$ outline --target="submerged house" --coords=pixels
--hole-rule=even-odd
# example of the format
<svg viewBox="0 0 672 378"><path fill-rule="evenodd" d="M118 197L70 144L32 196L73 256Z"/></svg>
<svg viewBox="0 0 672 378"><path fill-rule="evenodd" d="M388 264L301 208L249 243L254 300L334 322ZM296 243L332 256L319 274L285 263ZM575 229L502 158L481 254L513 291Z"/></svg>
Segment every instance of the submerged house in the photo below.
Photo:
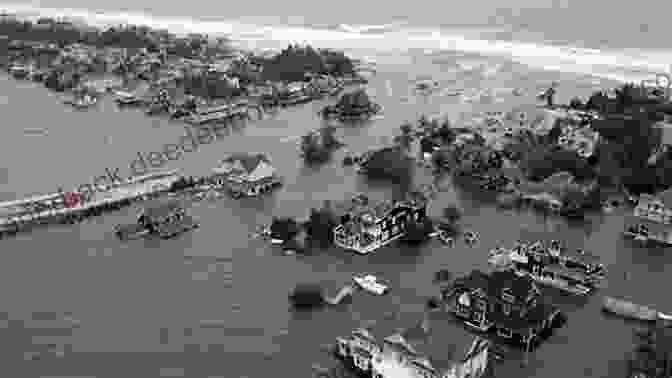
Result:
<svg viewBox="0 0 672 378"><path fill-rule="evenodd" d="M543 334L555 327L560 313L559 309L545 301L539 289L532 278L528 276L521 276L510 270L498 271L488 274L474 270L469 275L459 278L451 285L441 290L441 299L445 310L453 314L467 325L481 331L495 331L497 335L516 344L528 346L541 340Z"/></svg>
<svg viewBox="0 0 672 378"><path fill-rule="evenodd" d="M491 355L491 342L481 337L476 337L444 320L431 321L429 316L415 327L399 330L385 329L384 326L376 325L369 328L361 328L354 330L350 336L337 338L336 355L357 372L376 378L479 378L485 376L489 370Z"/></svg>
<svg viewBox="0 0 672 378"><path fill-rule="evenodd" d="M157 235L162 238L169 238L198 227L198 222L189 215L180 200L170 199L168 200L156 200L147 205L140 213L135 224L117 226L115 230L116 235L121 239L125 239L130 237L146 235Z"/></svg>
<svg viewBox="0 0 672 378"><path fill-rule="evenodd" d="M213 169L213 175L211 178L215 185L226 188L236 197L245 196L255 196L269 191L282 183L281 177L277 174L276 170L272 165L269 158L264 153L236 153L228 156L222 161L219 167Z"/></svg>
<svg viewBox="0 0 672 378"><path fill-rule="evenodd" d="M655 195L642 194L636 207L632 215L628 216L626 220L626 236L635 237L644 240L649 240L665 244L672 244L672 189L667 190Z"/></svg>
<svg viewBox="0 0 672 378"><path fill-rule="evenodd" d="M345 249L354 251L360 254L367 254L405 235L411 222L422 222L426 217L426 201L422 199L411 199L403 201L390 201L374 202L364 195L360 195L338 206L336 211L340 218L340 224L334 228L334 240L336 245Z"/></svg>

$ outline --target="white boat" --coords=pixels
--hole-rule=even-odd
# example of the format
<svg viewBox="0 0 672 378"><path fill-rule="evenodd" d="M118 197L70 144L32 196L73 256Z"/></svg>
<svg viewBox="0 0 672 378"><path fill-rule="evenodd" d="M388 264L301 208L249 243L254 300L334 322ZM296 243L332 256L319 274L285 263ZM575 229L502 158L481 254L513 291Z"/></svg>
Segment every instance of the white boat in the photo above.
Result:
<svg viewBox="0 0 672 378"><path fill-rule="evenodd" d="M388 292L389 288L385 285L379 282L375 276L371 275L366 275L362 276L357 276L353 277L354 282L361 288L371 293L378 295L382 295Z"/></svg>
<svg viewBox="0 0 672 378"><path fill-rule="evenodd" d="M280 239L278 239L272 238L271 240L271 244L278 245L284 243L284 241Z"/></svg>
<svg viewBox="0 0 672 378"><path fill-rule="evenodd" d="M98 98L87 95L83 96L84 97L73 99L66 99L64 102L67 104L71 105L76 108L81 109L87 108L96 104L97 103L97 99Z"/></svg>

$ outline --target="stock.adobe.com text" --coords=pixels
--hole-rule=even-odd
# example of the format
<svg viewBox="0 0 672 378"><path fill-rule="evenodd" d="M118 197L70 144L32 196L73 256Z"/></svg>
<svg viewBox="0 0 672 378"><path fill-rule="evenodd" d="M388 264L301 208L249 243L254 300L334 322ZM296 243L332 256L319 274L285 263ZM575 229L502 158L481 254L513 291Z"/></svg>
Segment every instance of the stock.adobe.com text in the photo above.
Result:
<svg viewBox="0 0 672 378"><path fill-rule="evenodd" d="M129 165L131 173L129 177L147 174L150 170L162 167L169 161L175 161L180 159L184 153L197 151L200 145L209 144L230 134L230 126L226 124L216 124L191 127L184 126L185 133L177 143L164 144L160 152L137 153L137 157ZM107 186L124 183L125 179L121 176L119 168L111 169L105 167L105 174L96 177L89 183L79 185L75 193L59 191L63 193L63 202L66 207L75 207L80 203L89 200L97 191L105 191Z"/></svg>

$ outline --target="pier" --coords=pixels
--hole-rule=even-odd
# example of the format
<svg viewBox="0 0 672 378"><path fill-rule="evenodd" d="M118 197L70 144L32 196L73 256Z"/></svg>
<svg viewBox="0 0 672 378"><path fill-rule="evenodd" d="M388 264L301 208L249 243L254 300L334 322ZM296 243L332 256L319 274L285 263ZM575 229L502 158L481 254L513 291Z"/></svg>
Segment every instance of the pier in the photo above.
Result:
<svg viewBox="0 0 672 378"><path fill-rule="evenodd" d="M55 193L33 197L21 200L0 203L0 236L12 235L40 224L69 223L74 223L88 217L102 214L107 211L117 210L139 200L144 200L170 190L171 186L180 179L175 170L169 172L155 173L132 178L111 186L102 187L97 191L73 206L69 207L65 205L63 193ZM81 193L75 192L81 196L85 197Z"/></svg>

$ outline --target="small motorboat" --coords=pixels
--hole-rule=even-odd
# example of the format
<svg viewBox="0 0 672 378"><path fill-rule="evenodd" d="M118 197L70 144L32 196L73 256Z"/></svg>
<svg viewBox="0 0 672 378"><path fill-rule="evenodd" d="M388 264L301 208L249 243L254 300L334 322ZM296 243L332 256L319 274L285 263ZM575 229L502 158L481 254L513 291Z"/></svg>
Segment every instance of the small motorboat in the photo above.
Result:
<svg viewBox="0 0 672 378"><path fill-rule="evenodd" d="M96 104L97 102L97 98L92 96L86 95L85 96L77 98L70 99L66 99L64 102L67 104L72 106L78 109L85 109L90 107Z"/></svg>
<svg viewBox="0 0 672 378"><path fill-rule="evenodd" d="M120 106L142 105L143 101L139 97L134 94L129 92L121 91L118 90L113 92L114 94L114 101Z"/></svg>
<svg viewBox="0 0 672 378"><path fill-rule="evenodd" d="M627 318L643 321L672 320L672 315L665 314L651 308L611 297L605 297L603 304L603 311L621 316Z"/></svg>
<svg viewBox="0 0 672 378"><path fill-rule="evenodd" d="M361 288L369 292L377 295L381 295L386 294L389 290L389 286L385 285L378 281L377 277L373 275L368 274L363 276L357 276L353 277L354 282Z"/></svg>

